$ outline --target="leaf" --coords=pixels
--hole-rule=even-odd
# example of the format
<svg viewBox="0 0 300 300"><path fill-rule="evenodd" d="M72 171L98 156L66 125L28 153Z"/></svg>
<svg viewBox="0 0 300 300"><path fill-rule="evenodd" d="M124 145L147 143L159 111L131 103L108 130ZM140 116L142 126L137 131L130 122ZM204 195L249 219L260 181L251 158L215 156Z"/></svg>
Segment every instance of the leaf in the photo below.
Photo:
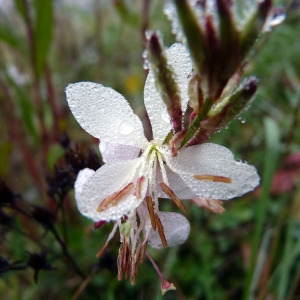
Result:
<svg viewBox="0 0 300 300"><path fill-rule="evenodd" d="M10 24L6 21L7 22L1 22L0 29L0 39L8 45L16 49L20 50L23 54L28 52L26 45L25 39L21 36L17 35Z"/></svg>
<svg viewBox="0 0 300 300"><path fill-rule="evenodd" d="M53 18L53 5L52 0L45 0L41 1L39 0L35 0L34 3L35 16L34 33L35 41L34 46L36 69L37 75L40 76L44 67L48 52L51 45L52 38Z"/></svg>
<svg viewBox="0 0 300 300"><path fill-rule="evenodd" d="M14 81L4 69L3 72L7 82L11 87L14 91L16 95L16 98L18 102L21 113L22 121L23 121L28 132L35 142L39 141L38 140L38 133L34 123L35 117L36 117L35 112L27 93L25 92L23 88L14 82Z"/></svg>
<svg viewBox="0 0 300 300"><path fill-rule="evenodd" d="M23 0L14 0L14 2L15 6L21 17L25 20L26 20L26 9L25 4Z"/></svg>

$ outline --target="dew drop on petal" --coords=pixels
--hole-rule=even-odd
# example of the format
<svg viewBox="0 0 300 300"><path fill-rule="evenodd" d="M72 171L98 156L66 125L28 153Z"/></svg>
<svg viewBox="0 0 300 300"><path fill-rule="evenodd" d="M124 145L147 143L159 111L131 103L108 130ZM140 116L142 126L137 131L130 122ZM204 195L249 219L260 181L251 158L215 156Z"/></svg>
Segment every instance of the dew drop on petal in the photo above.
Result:
<svg viewBox="0 0 300 300"><path fill-rule="evenodd" d="M126 121L122 121L119 126L120 133L124 135L127 135L133 132L134 128L134 127L130 122Z"/></svg>

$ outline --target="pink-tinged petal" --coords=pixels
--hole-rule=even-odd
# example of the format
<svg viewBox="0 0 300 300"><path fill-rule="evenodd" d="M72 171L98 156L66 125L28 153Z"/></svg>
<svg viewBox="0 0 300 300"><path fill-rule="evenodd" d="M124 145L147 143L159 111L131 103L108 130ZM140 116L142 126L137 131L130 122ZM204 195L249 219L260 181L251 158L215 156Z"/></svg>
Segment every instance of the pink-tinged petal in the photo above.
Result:
<svg viewBox="0 0 300 300"><path fill-rule="evenodd" d="M105 164L90 177L88 179L81 189L81 193L76 194L76 200L82 214L96 222L99 221L106 221L117 220L131 212L140 204L144 197L146 192L146 183L140 187L141 198L137 199L135 195L135 186L140 175L139 172L141 159L136 159L134 160L130 160ZM113 194L120 192L120 195L115 199L118 200L110 202L114 205L109 204L100 206L100 204L109 199Z"/></svg>
<svg viewBox="0 0 300 300"><path fill-rule="evenodd" d="M172 125L171 127L170 117L167 111L167 107L163 101L162 98L155 85L155 80L151 69L146 80L144 91L144 100L146 108L151 122L154 140L161 142L163 142L167 135L171 131ZM182 103L182 110L185 111L188 101L188 84L189 80L188 78L190 75L192 70L192 66L186 47L179 43L174 43L170 48L166 50L166 54L169 64L173 68L176 81L181 91Z"/></svg>
<svg viewBox="0 0 300 300"><path fill-rule="evenodd" d="M68 104L73 114L80 125L89 133L95 137L108 142L142 148L146 145L147 141L144 135L143 127L141 121L133 112L125 98L120 94L111 88L105 87L100 84L89 82L81 82L73 84L69 84L66 90Z"/></svg>
<svg viewBox="0 0 300 300"><path fill-rule="evenodd" d="M198 197L226 200L240 196L254 189L259 183L259 177L256 170L253 166L241 162L235 161L232 152L225 147L210 143L193 146L180 150L176 157L166 157L168 166L182 178L183 180Z"/></svg>
<svg viewBox="0 0 300 300"><path fill-rule="evenodd" d="M167 178L168 178L169 186L172 190L176 196L182 200L190 200L196 197L196 195L189 187L181 178L178 174L174 172L166 165L165 167ZM170 198L167 194L163 192L159 183L163 181L163 179L160 170L157 175L157 179L158 197L161 198Z"/></svg>
<svg viewBox="0 0 300 300"><path fill-rule="evenodd" d="M168 246L171 247L179 245L185 242L189 235L190 229L190 225L188 220L183 216L181 214L169 212L159 212L159 217L163 226L164 232L167 242ZM156 231L151 230L149 240L149 245L153 248L164 248L161 239L159 235Z"/></svg>
<svg viewBox="0 0 300 300"><path fill-rule="evenodd" d="M101 140L99 146L103 161L107 163L108 162L115 162L119 161L132 159L137 158L140 152L140 148L132 146L112 143L107 142L103 140Z"/></svg>

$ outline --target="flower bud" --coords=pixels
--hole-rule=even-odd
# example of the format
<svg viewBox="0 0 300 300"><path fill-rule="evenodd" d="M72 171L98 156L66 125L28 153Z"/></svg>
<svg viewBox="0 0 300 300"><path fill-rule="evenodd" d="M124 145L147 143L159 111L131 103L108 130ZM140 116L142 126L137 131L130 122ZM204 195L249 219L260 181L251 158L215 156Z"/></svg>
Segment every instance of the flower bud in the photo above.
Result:
<svg viewBox="0 0 300 300"><path fill-rule="evenodd" d="M154 33L149 36L147 47L149 61L151 65L151 70L153 71L156 82L157 88L163 100L167 107L168 112L171 118L172 123L175 133L182 129L182 119L181 98L179 88L174 78L173 72L170 65L168 64L167 59L164 52L164 47L160 38L157 33Z"/></svg>

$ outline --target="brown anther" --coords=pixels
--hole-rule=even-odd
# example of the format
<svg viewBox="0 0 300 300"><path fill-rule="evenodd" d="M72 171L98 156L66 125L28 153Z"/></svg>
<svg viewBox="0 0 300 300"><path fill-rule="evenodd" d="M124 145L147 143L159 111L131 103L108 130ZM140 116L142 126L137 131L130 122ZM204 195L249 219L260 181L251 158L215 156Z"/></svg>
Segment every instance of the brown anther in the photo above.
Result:
<svg viewBox="0 0 300 300"><path fill-rule="evenodd" d="M219 200L197 197L197 198L190 200L198 206L202 208L217 214L220 214L224 212L225 210L223 206L223 202Z"/></svg>
<svg viewBox="0 0 300 300"><path fill-rule="evenodd" d="M106 242L101 249L97 252L96 257L99 259L102 255L106 249L108 245L108 242Z"/></svg>
<svg viewBox="0 0 300 300"><path fill-rule="evenodd" d="M142 186L145 181L145 176L141 176L143 177L139 177L137 180L136 188L135 193L136 198L139 199L141 198L141 192Z"/></svg>
<svg viewBox="0 0 300 300"><path fill-rule="evenodd" d="M103 200L99 206L97 210L97 212L101 212L107 208L109 206L114 206L119 203L123 196L130 193L134 185L132 182L131 182L121 190L117 192L114 193Z"/></svg>
<svg viewBox="0 0 300 300"><path fill-rule="evenodd" d="M123 277L122 258L123 260L123 247L120 247L119 250L119 254L117 259L118 275L117 277L119 281L121 281Z"/></svg>
<svg viewBox="0 0 300 300"><path fill-rule="evenodd" d="M137 264L135 255L134 254L131 261L130 272L130 281L132 286L136 285L135 284L135 281L137 273Z"/></svg>
<svg viewBox="0 0 300 300"><path fill-rule="evenodd" d="M145 256L147 247L148 245L148 240L146 241L144 241L142 245L141 253L140 258L140 262L143 263L144 261Z"/></svg>
<svg viewBox="0 0 300 300"><path fill-rule="evenodd" d="M193 175L194 178L198 180L212 181L215 182L232 183L232 182L231 178L226 177L222 176L208 175Z"/></svg>
<svg viewBox="0 0 300 300"><path fill-rule="evenodd" d="M152 198L151 196L147 196L146 198L147 204L148 209L151 223L151 225L154 231L156 231L156 223L154 209Z"/></svg>
<svg viewBox="0 0 300 300"><path fill-rule="evenodd" d="M179 208L184 212L186 212L186 208L185 207L181 201L175 194L171 189L171 188L167 186L164 182L160 182L160 185L163 191L168 195L175 205Z"/></svg>
<svg viewBox="0 0 300 300"><path fill-rule="evenodd" d="M139 262L141 257L142 243L138 243L138 245L136 249L136 263L138 263Z"/></svg>
<svg viewBox="0 0 300 300"><path fill-rule="evenodd" d="M164 232L163 226L160 219L156 213L155 214L155 218L156 222L159 235L161 239L162 243L164 247L168 247L168 245Z"/></svg>

